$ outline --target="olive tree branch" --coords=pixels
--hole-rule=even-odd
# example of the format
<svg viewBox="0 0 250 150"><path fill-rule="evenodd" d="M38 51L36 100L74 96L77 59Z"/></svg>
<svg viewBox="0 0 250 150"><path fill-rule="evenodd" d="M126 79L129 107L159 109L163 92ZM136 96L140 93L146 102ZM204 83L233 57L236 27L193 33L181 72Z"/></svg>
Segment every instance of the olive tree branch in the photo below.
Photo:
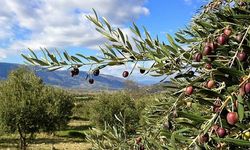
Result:
<svg viewBox="0 0 250 150"><path fill-rule="evenodd" d="M229 67L231 68L238 54L239 50L241 47L245 39L250 28L250 25L249 25L241 41L235 54L232 59L231 63ZM242 49L241 52L243 51Z"/></svg>

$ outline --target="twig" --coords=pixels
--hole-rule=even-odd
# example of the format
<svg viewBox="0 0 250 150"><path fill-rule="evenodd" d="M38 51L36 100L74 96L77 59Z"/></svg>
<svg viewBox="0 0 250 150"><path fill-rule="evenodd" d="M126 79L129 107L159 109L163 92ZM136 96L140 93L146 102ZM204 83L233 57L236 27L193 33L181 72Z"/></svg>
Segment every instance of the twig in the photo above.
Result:
<svg viewBox="0 0 250 150"><path fill-rule="evenodd" d="M239 87L241 87L246 81L250 79L250 74L249 74L246 79L245 79L240 83Z"/></svg>
<svg viewBox="0 0 250 150"><path fill-rule="evenodd" d="M238 52L238 51L241 47L245 38L246 38L248 32L250 28L250 25L249 25L242 39L236 52L235 55L234 55L230 65L229 68L231 68L237 56ZM243 51L242 49L241 52Z"/></svg>
<svg viewBox="0 0 250 150"><path fill-rule="evenodd" d="M217 119L217 118L220 114L221 112L227 104L228 102L231 98L231 96L228 96L227 98L221 106L220 108L220 112L215 114L207 123L207 124L204 128L200 133L200 134L197 135L195 139L193 140L189 146L190 147L194 144L196 140L197 140L201 133L205 131L206 133L205 129L207 129L210 125L211 127L211 123L216 119Z"/></svg>

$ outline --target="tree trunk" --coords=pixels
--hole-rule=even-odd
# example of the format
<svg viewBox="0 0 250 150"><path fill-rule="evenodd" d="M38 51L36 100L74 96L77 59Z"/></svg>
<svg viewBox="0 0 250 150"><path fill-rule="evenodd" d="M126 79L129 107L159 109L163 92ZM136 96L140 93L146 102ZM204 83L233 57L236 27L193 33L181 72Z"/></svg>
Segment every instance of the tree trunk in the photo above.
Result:
<svg viewBox="0 0 250 150"><path fill-rule="evenodd" d="M26 146L27 146L26 142L26 138L23 134L19 125L18 126L18 132L20 136L20 144L19 148L22 150L26 150Z"/></svg>
<svg viewBox="0 0 250 150"><path fill-rule="evenodd" d="M20 149L22 150L26 150L26 138L22 137L20 137Z"/></svg>

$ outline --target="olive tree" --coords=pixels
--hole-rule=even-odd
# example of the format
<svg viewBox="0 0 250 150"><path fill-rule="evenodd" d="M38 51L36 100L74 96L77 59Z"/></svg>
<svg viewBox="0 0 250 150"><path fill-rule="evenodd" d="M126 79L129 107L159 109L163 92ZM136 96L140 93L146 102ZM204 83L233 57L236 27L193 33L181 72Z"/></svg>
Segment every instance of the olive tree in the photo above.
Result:
<svg viewBox="0 0 250 150"><path fill-rule="evenodd" d="M32 138L34 133L42 131L46 131L51 132L66 124L71 114L72 104L70 96L64 92L51 88L45 86L40 78L36 76L34 72L26 68L20 68L9 73L8 79L0 85L0 123L5 132L18 132L20 139L20 149L26 149L27 143L27 138Z"/></svg>

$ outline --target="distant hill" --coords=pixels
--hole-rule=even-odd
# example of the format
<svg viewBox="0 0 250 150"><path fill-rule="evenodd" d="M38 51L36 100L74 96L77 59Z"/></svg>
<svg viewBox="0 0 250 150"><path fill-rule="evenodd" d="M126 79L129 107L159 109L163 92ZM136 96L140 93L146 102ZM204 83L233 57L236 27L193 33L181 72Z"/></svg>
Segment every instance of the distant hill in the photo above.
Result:
<svg viewBox="0 0 250 150"><path fill-rule="evenodd" d="M87 75L87 72L83 71L81 71L79 75L76 77L71 77L70 75L70 71L68 70L60 70L52 72L49 72L45 70L38 67L30 67L31 69L35 71L38 76L43 79L44 83L48 84L49 85L57 86L65 88L83 89L89 90L87 89L102 90L115 90L124 88L125 84L124 85L125 80L121 78L115 77L110 75L106 75L100 74L99 76L95 77L94 76L95 83L91 86L85 79ZM5 79L6 79L10 71L11 71L21 66L20 64L4 63L0 63L0 79L4 80Z"/></svg>

